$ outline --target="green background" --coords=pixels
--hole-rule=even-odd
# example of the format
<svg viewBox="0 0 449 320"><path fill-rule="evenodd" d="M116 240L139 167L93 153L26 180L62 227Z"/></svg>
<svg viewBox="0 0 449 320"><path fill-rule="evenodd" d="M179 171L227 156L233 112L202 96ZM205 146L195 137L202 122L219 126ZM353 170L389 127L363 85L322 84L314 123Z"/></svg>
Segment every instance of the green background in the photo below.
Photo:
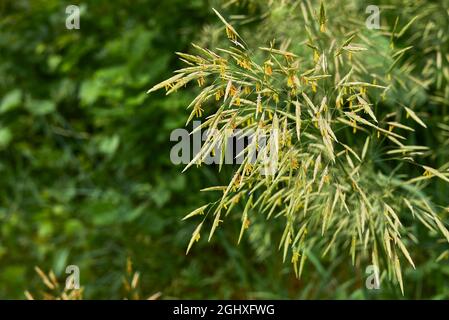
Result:
<svg viewBox="0 0 449 320"><path fill-rule="evenodd" d="M187 257L184 252L196 223L181 221L182 216L209 200L199 189L227 181L228 171L219 175L213 167L194 168L181 175L182 167L173 165L170 160L170 131L184 126L188 113L185 109L195 95L191 89L166 97L162 91L147 96L146 91L155 84L171 76L171 71L181 66L173 52L190 50L190 43L198 39L205 26L219 23L211 10L214 1L154 0L117 1L95 0L81 2L81 29L68 31L65 26L65 8L70 2L53 0L15 1L0 2L0 299L23 299L25 289L35 294L45 289L33 266L52 271L64 282L66 265L74 264L80 267L84 298L115 299L126 297L123 283L128 257L141 275L139 290L142 298L161 291L161 298L207 299L212 298L398 298L399 289L387 284L382 290L371 292L364 290L365 270L355 270L349 263L336 271L332 261L322 262L313 258L301 281L295 278L289 263L283 264L275 245L270 246L270 239L248 239L236 247L240 221L232 221L209 242L200 241ZM442 298L449 296L447 285L449 270L447 262L440 264L431 261L405 276L413 290L406 285L406 297L415 298L427 297ZM353 280L340 282L346 276Z"/></svg>

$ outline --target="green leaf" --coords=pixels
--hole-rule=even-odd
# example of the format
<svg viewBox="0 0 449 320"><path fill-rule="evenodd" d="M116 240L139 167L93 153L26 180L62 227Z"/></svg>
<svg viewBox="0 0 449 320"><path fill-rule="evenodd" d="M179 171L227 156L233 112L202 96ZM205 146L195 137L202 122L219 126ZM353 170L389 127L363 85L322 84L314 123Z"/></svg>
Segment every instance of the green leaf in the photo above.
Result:
<svg viewBox="0 0 449 320"><path fill-rule="evenodd" d="M84 82L83 82L81 86L79 95L82 105L91 105L97 100L100 95L102 87L100 81L89 80Z"/></svg>
<svg viewBox="0 0 449 320"><path fill-rule="evenodd" d="M120 137L117 135L112 135L114 136L104 138L100 141L99 148L99 150L103 153L107 155L112 155L115 153L119 146L120 142Z"/></svg>
<svg viewBox="0 0 449 320"><path fill-rule="evenodd" d="M26 105L27 109L34 115L45 115L55 111L56 110L56 106L54 102L50 100L30 100Z"/></svg>
<svg viewBox="0 0 449 320"><path fill-rule="evenodd" d="M21 102L22 93L20 89L16 89L12 91L11 91L4 96L0 105L0 114L11 110L19 106Z"/></svg>
<svg viewBox="0 0 449 320"><path fill-rule="evenodd" d="M0 131L0 149L6 148L9 144L11 141L13 137L11 131L7 128L1 128Z"/></svg>

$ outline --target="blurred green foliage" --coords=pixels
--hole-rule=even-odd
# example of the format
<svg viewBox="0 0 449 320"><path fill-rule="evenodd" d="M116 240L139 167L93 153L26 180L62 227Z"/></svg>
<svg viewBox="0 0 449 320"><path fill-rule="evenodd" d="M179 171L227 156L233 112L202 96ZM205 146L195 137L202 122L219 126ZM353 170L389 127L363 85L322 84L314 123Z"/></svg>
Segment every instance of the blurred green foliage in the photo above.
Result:
<svg viewBox="0 0 449 320"><path fill-rule="evenodd" d="M185 209L197 204L194 190L199 188L198 181L212 179L206 174L191 177L179 174L179 169L170 163L168 138L171 130L183 124L183 107L190 99L186 94L168 100L153 96L150 100L145 93L149 84L165 77L175 65L172 52L185 49L209 14L203 1L133 1L84 1L81 5L81 30L67 30L65 25L67 1L7 1L1 3L0 50L0 177L0 296L6 298L22 298L24 289L32 287L35 277L33 265L54 270L57 275L63 275L67 264L79 264L83 284L86 288L86 298L120 298L121 276L128 256L143 270L149 293L170 287L174 277L183 267L184 238L179 219Z"/></svg>
<svg viewBox="0 0 449 320"><path fill-rule="evenodd" d="M220 184L226 173L219 175L205 167L180 174L181 168L170 163L170 130L184 126L187 114L186 107L194 96L194 92L184 91L168 97L161 93L148 96L145 92L150 86L170 76L171 71L180 67L174 51L189 51L191 41L201 41L199 33L208 34L207 26L218 22L210 9L216 1L148 0L125 1L87 0L81 2L81 29L68 31L65 26L67 0L6 0L0 4L0 298L24 298L23 290L36 290L42 286L33 269L36 264L64 279L66 265L74 264L80 267L85 298L123 298L122 282L127 259L132 259L135 269L141 271L140 288L145 296L161 291L163 298L388 298L397 296L398 288L386 288L380 292L369 293L362 289L365 277L361 269L349 283L338 283L338 274L356 272L350 264L330 260L326 266L311 256L312 268L304 273L303 281L296 280L288 264L282 264L268 234L264 239L251 237L237 248L236 243L240 222L236 219L208 244L202 242L186 258L185 249L195 224L179 221L188 212L206 202L208 197L198 192L203 186ZM410 281L414 289L405 292L410 297L448 297L449 266L428 261L417 272L405 274L405 282ZM258 8L252 1L244 1L238 12L257 12ZM262 220L253 222L255 228L264 228Z"/></svg>

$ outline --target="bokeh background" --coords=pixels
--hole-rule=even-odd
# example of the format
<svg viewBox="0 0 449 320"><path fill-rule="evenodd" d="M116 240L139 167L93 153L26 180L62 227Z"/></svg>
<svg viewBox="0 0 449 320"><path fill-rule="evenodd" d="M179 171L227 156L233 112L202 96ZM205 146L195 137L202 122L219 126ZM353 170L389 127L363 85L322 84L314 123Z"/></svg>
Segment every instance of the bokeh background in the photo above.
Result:
<svg viewBox="0 0 449 320"><path fill-rule="evenodd" d="M25 289L37 294L45 288L33 267L38 266L45 271L51 270L64 282L66 265L79 265L84 299L122 299L130 294L123 281L127 276L127 260L141 274L137 291L142 299L160 291L162 298L206 299L275 298L385 298L398 297L399 288L387 284L381 291L365 291L363 270L355 270L348 261L345 283L340 281L331 261L326 263L313 258L301 281L295 278L289 263L283 264L276 245L270 245L271 238L254 239L250 237L237 246L240 221L231 221L208 243L200 241L187 257L184 252L196 222L180 221L184 215L208 201L207 194L200 193L199 189L226 181L230 172L217 173L212 167L193 168L181 175L182 167L170 163L170 131L184 126L188 113L185 109L194 96L195 90L185 90L166 97L162 91L147 96L146 91L155 84L167 78L181 65L174 53L189 51L191 42L200 41L205 33L213 37L212 26L220 23L212 11L212 7L246 13L247 5L222 7L223 1L183 0L84 0L77 3L54 0L1 0L0 5L0 299L23 299ZM417 271L405 273L406 298L449 298L447 260L437 264L434 259L421 264ZM65 29L66 5L77 4L81 9L81 27L78 31Z"/></svg>

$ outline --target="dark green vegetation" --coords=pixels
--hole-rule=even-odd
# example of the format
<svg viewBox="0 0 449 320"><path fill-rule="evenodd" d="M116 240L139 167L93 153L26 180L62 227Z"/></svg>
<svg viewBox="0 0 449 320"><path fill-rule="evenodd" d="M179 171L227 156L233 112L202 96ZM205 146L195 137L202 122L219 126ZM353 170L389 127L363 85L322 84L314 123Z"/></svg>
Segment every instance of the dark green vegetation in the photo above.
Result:
<svg viewBox="0 0 449 320"><path fill-rule="evenodd" d="M224 43L222 23L210 9L215 6L226 18L231 14L249 14L254 20L237 27L251 44L267 47L272 38L298 35L300 42L307 38L303 28L283 24L289 8L258 5L259 1L244 1L223 7L227 1L112 1L96 0L81 2L81 30L65 29L65 8L69 4L62 1L1 1L0 11L0 298L24 298L23 291L39 292L44 287L33 269L36 264L44 270L53 270L60 279L65 279L65 265L74 264L80 267L84 298L121 298L126 296L122 284L128 258L141 274L139 289L144 297L160 291L163 298L388 298L401 297L399 286L385 282L379 291L366 291L364 268L353 267L348 253L329 260L311 254L301 280L296 279L289 262L282 264L282 254L277 249L284 221L262 219L253 222L247 236L236 246L241 223L238 216L230 217L207 244L205 234L186 257L185 250L197 222L180 220L186 213L216 198L198 191L204 187L227 184L232 172L230 167L220 174L211 166L193 167L181 175L181 166L174 166L169 159L171 130L184 126L189 113L185 108L200 90L190 87L167 97L161 91L147 96L146 89L172 75L172 71L182 66L173 52L191 52L191 41L209 47ZM429 127L425 131L409 119L407 124L416 128L411 144L422 144L430 148L423 162L447 174L448 148L449 52L447 34L448 26L447 1L402 1L379 1L397 5L397 9L387 9L381 21L391 31L399 14L398 31L420 13L419 18L395 41L396 51L412 45L417 48L406 51L393 75L400 88L395 99L413 108ZM449 273L447 243L440 242L424 228L417 228L420 242L411 251L417 270L403 263L405 298L449 298ZM438 211L443 221L447 222L448 184L433 177L432 184L424 186L425 191L440 207ZM352 4L357 16L339 16L340 23L346 19L358 20L362 26L366 16L364 1L345 1ZM388 50L389 35L371 38L382 52ZM423 172L420 168L404 166L401 170L419 177ZM366 61L381 69L384 56L378 55L379 61ZM411 85L417 88L414 94L406 95ZM265 233L268 223L273 234Z"/></svg>

